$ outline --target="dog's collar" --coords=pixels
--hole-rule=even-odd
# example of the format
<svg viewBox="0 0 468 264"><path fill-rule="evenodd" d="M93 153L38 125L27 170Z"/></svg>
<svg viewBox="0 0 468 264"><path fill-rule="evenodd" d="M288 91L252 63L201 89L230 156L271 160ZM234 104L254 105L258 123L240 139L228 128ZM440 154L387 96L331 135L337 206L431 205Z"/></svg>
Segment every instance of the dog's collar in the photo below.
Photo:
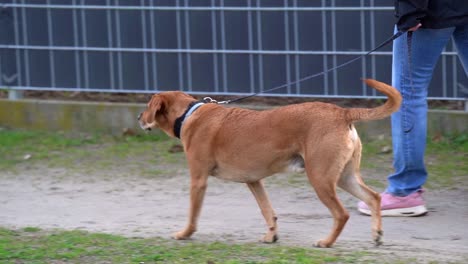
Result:
<svg viewBox="0 0 468 264"><path fill-rule="evenodd" d="M180 139L180 135L183 124L186 119L196 110L205 103L200 101L192 101L188 106L186 110L181 116L176 119L174 124L174 128L173 128L175 136Z"/></svg>

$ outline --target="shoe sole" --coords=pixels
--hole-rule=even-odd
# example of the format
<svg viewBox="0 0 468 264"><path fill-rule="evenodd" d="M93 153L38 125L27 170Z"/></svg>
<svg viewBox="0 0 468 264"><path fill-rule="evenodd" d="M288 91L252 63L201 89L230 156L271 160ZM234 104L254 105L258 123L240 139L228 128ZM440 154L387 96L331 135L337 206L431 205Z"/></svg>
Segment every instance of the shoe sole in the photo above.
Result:
<svg viewBox="0 0 468 264"><path fill-rule="evenodd" d="M408 208L390 209L381 211L381 216L386 216L405 217L409 217L420 216L424 215L428 212L426 207L424 205ZM358 211L366 215L371 215L371 214L370 210L361 208L358 208Z"/></svg>

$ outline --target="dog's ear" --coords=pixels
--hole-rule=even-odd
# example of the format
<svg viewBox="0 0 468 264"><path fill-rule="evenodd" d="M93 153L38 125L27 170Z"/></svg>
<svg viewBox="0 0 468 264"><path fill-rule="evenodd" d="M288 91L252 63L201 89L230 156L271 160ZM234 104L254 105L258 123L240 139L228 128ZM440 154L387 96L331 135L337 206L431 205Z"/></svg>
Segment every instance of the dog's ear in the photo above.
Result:
<svg viewBox="0 0 468 264"><path fill-rule="evenodd" d="M165 110L165 101L163 96L158 94L154 94L156 95L153 95L150 101L147 106L148 115L147 118L147 123L154 123L156 119L156 116L161 113Z"/></svg>

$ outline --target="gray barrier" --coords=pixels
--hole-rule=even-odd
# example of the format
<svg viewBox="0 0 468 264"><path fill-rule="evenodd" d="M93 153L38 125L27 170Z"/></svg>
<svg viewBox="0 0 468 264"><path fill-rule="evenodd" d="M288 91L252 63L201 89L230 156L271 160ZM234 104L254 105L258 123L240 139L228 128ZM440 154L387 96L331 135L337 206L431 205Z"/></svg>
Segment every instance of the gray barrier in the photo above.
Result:
<svg viewBox="0 0 468 264"><path fill-rule="evenodd" d="M278 86L330 68L364 53L392 35L394 22L392 1L357 0L140 0L0 0L0 87L16 90L42 90L152 93L165 90L180 90L195 94L245 95ZM373 89L364 86L359 79L367 76L389 83L391 79L391 45L351 65L318 78L291 85L266 95L275 96L301 96L359 98L379 97ZM457 58L454 46L450 43L436 68L429 95L430 99L465 100L468 93L468 80Z"/></svg>

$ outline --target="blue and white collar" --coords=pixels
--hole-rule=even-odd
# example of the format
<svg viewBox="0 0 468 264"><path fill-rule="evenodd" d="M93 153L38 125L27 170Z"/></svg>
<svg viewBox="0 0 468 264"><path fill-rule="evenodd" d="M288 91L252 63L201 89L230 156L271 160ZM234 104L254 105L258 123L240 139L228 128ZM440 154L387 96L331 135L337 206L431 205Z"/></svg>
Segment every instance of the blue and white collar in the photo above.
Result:
<svg viewBox="0 0 468 264"><path fill-rule="evenodd" d="M188 118L191 115L201 106L206 103L199 101L195 101L191 103L190 103L187 108L185 112L179 117L175 120L174 127L174 135L178 138L180 138L180 135L183 124Z"/></svg>

